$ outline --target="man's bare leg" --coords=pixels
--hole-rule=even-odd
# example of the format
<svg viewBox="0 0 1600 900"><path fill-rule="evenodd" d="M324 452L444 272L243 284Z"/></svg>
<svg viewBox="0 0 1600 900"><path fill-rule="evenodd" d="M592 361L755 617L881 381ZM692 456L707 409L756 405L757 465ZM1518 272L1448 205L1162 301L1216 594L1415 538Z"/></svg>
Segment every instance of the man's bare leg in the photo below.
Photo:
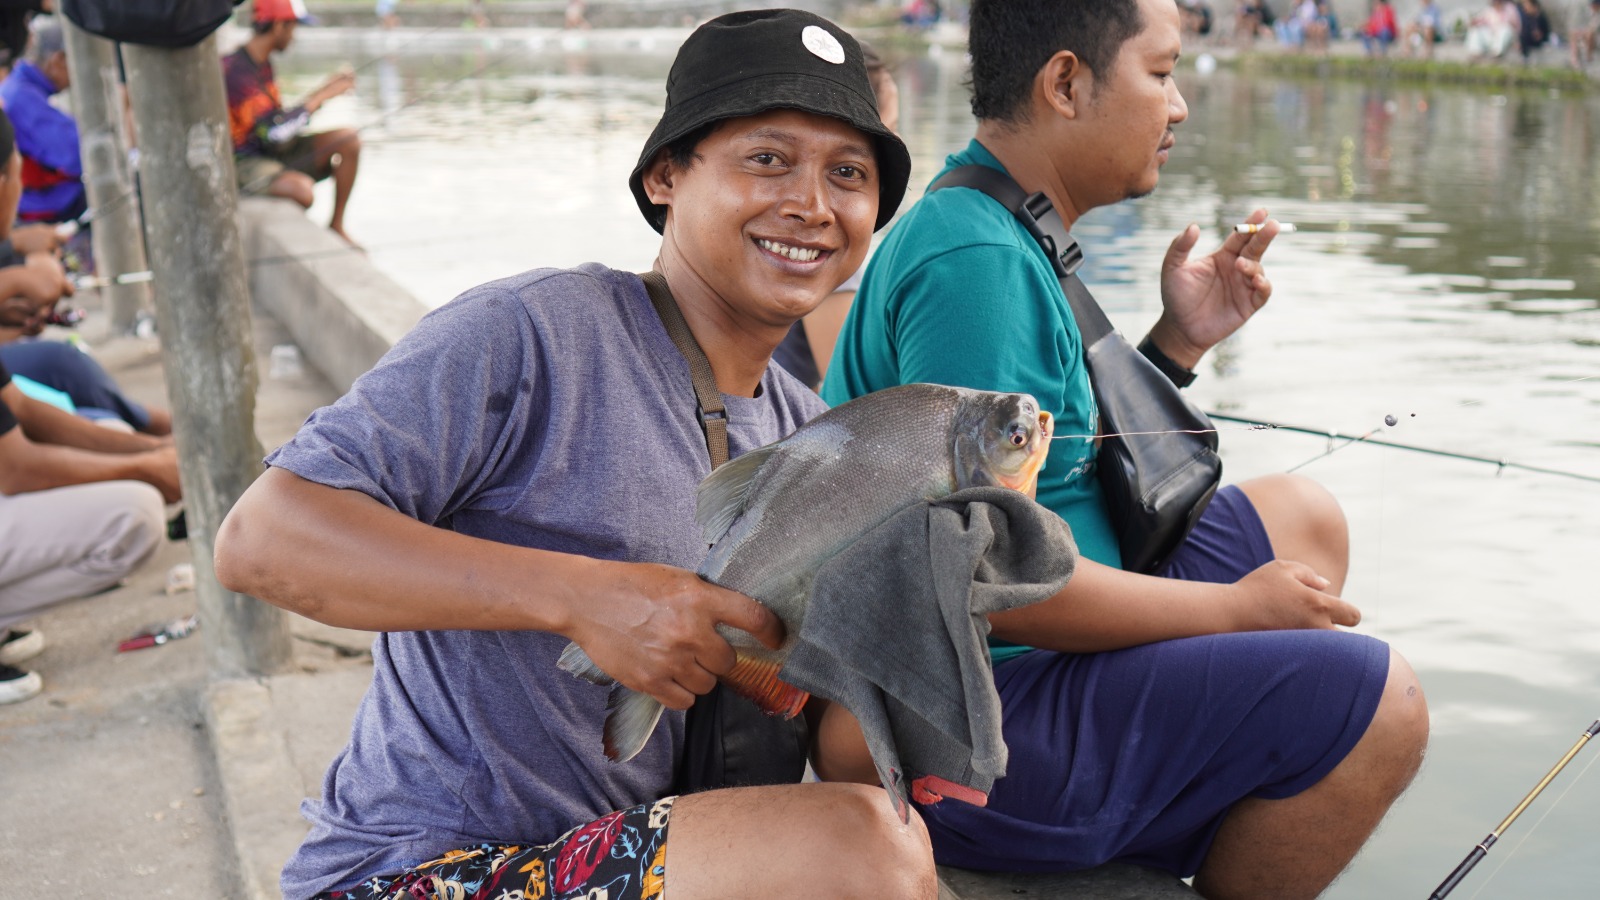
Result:
<svg viewBox="0 0 1600 900"><path fill-rule="evenodd" d="M907 825L900 822L883 787L850 784L806 784L800 785L719 790L679 797L674 805L668 833L665 897L669 900L716 900L720 898L852 898L933 900L937 895L937 881L926 829L914 810Z"/></svg>
<svg viewBox="0 0 1600 900"><path fill-rule="evenodd" d="M313 190L314 183L310 176L294 170L284 170L275 177L268 190L268 195L292 200L304 208L308 208L314 203Z"/></svg>
<svg viewBox="0 0 1600 900"><path fill-rule="evenodd" d="M1244 799L1227 815L1195 880L1195 889L1211 900L1258 898L1285 900L1316 897L1344 870L1419 770L1427 740L1428 716L1424 695L1409 664L1391 649L1389 673L1377 712L1364 735L1343 761L1315 785L1296 796L1280 800Z"/></svg>
<svg viewBox="0 0 1600 900"><path fill-rule="evenodd" d="M359 247L344 230L344 216L349 197L358 172L361 141L358 133L352 129L341 129L312 135L315 160L315 172L331 168L334 187L334 205L329 228L354 246Z"/></svg>
<svg viewBox="0 0 1600 900"><path fill-rule="evenodd" d="M1342 510L1333 495L1315 481L1297 475L1278 474L1245 481L1238 485L1255 507L1271 540L1276 557L1305 563L1331 582L1326 592L1336 595L1341 593L1348 573L1349 555L1348 525Z"/></svg>

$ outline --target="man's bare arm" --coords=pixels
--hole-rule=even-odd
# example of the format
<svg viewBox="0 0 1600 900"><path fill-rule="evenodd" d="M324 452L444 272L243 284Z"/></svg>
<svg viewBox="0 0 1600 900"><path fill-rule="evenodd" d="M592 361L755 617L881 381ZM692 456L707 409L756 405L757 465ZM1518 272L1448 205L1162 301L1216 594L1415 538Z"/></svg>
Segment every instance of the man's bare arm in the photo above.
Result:
<svg viewBox="0 0 1600 900"><path fill-rule="evenodd" d="M216 571L223 585L325 623L343 627L391 631L456 629L549 631L578 642L601 669L629 687L651 694L671 708L685 708L733 665L733 651L713 628L720 622L752 632L775 648L782 639L782 625L775 615L752 600L704 581L691 572L666 565L614 562L498 543L423 524L357 491L334 489L274 466L246 491L223 523L216 541Z"/></svg>
<svg viewBox="0 0 1600 900"><path fill-rule="evenodd" d="M1135 574L1081 559L1067 588L1041 603L989 616L995 637L1033 647L1074 653L1103 652L1159 641L1202 635L1245 631L1350 626L1360 621L1356 606L1321 590L1328 583L1308 566L1288 560L1271 561L1233 584L1211 584Z"/></svg>

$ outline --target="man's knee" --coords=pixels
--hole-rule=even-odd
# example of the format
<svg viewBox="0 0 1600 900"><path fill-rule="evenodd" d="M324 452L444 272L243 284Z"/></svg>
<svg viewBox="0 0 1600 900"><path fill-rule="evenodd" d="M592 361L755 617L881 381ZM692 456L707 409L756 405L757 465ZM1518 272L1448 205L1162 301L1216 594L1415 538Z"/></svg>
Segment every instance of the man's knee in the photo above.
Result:
<svg viewBox="0 0 1600 900"><path fill-rule="evenodd" d="M115 482L106 484L106 524L98 545L92 549L83 567L102 573L114 583L139 568L156 552L165 536L165 507L160 492L152 486L139 482Z"/></svg>
<svg viewBox="0 0 1600 900"><path fill-rule="evenodd" d="M913 809L906 823L901 823L883 787L854 784L839 784L840 795L830 801L838 817L832 833L836 850L829 858L830 879L835 888L817 896L931 899L937 895L937 879L926 826Z"/></svg>
<svg viewBox="0 0 1600 900"><path fill-rule="evenodd" d="M1283 473L1256 478L1239 485L1257 511L1272 543L1277 556L1309 563L1319 568L1319 573L1333 580L1335 593L1341 587L1348 566L1349 538L1348 523L1341 506L1331 492L1314 480L1297 475Z"/></svg>
<svg viewBox="0 0 1600 900"><path fill-rule="evenodd" d="M272 183L270 193L275 196L292 200L306 209L314 204L313 181L309 176L297 171L284 171L277 176Z"/></svg>
<svg viewBox="0 0 1600 900"><path fill-rule="evenodd" d="M1375 762L1387 769L1394 783L1395 796L1408 785L1420 768L1428 741L1430 728L1427 703L1418 679L1407 661L1397 652L1391 649L1389 673L1378 707L1362 741L1374 740Z"/></svg>

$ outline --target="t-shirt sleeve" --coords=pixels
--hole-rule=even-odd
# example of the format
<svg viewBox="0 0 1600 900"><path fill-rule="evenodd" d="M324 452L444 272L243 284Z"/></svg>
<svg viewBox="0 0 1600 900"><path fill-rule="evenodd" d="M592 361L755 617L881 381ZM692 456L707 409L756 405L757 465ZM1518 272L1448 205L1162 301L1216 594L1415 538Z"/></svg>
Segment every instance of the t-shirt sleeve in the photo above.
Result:
<svg viewBox="0 0 1600 900"><path fill-rule="evenodd" d="M4 402L0 400L0 435L6 434L19 424L14 414ZM1 362L0 365L0 390L11 382L12 378L9 372Z"/></svg>
<svg viewBox="0 0 1600 900"><path fill-rule="evenodd" d="M503 508L516 498L495 495L496 473L516 454L537 452L528 439L543 432L547 412L540 372L538 337L524 304L513 292L486 285L429 314L337 402L314 413L292 440L267 457L267 463L323 485L361 492L419 521L435 524L464 508Z"/></svg>
<svg viewBox="0 0 1600 900"><path fill-rule="evenodd" d="M1064 324L1048 313L1055 308L1046 292L1060 288L1042 281L1019 247L1000 244L977 244L954 249L910 271L898 286L890 313L900 383L928 382L987 390L1020 391L1033 394L1048 406L1061 398L1069 365L1076 365L1079 355L1077 342L1070 339Z"/></svg>

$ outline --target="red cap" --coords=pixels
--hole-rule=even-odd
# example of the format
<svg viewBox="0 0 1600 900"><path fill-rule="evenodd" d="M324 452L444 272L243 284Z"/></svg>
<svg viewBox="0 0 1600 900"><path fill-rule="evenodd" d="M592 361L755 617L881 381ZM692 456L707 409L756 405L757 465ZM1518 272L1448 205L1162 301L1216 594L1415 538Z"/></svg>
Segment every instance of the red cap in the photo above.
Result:
<svg viewBox="0 0 1600 900"><path fill-rule="evenodd" d="M303 0L255 0L253 16L256 22L295 21L311 25L314 21L305 8Z"/></svg>

